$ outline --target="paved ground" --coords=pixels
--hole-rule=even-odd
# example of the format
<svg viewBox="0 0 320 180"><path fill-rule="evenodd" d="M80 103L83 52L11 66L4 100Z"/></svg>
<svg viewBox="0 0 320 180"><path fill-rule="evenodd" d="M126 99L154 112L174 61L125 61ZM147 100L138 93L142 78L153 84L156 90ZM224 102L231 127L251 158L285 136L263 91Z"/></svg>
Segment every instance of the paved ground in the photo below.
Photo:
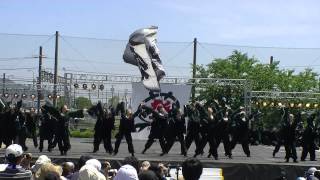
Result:
<svg viewBox="0 0 320 180"><path fill-rule="evenodd" d="M237 145L233 153L233 159L229 159L224 156L224 152L222 144L221 144L218 150L219 156L219 160L215 160L212 158L207 158L208 147L206 147L204 156L197 156L201 161L209 163L211 162L218 163L235 163L258 164L292 165L307 166L317 166L318 162L314 162L308 161L296 163L285 163L284 160L285 153L283 147L281 147L280 151L274 159L272 156L273 146L262 146L262 145L250 147L251 153L251 157L249 158L246 157L242 150L241 145ZM71 138L71 142L72 148L69 152L67 156L61 157L57 147L50 153L46 151L40 153L38 149L34 148L31 140L28 140L27 144L29 148L28 152L32 153L34 157L36 157L42 154L45 154L52 158L58 158L77 159L84 154L88 154L93 156L99 159L120 160L129 155L126 143L124 139L120 146L119 153L115 156L107 154L103 148L103 144L100 145L100 150L96 153L92 153L93 147L92 143L92 139ZM160 155L161 151L159 143L155 142L151 148L144 154L140 154L144 147L145 141L137 140L133 142L135 150L135 154L140 160L161 161L167 162L174 161L182 161L186 158L180 154L180 146L179 142L176 142L170 152L166 155L161 157ZM195 148L194 144L189 148L188 156L193 156ZM0 151L0 157L4 157L4 150L3 147ZM301 154L301 148L297 148L298 158ZM319 152L317 152L317 156L320 156ZM45 142L45 150L47 146ZM317 158L319 162L320 160L320 158Z"/></svg>

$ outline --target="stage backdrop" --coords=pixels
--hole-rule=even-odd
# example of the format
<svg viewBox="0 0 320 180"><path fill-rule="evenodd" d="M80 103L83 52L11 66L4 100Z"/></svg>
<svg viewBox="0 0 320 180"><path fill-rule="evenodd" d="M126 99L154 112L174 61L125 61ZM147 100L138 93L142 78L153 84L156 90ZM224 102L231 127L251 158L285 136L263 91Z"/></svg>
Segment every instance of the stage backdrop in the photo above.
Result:
<svg viewBox="0 0 320 180"><path fill-rule="evenodd" d="M133 82L132 85L132 108L134 113L136 111L140 103L144 101L146 105L155 109L156 109L159 104L162 104L164 108L168 111L171 109L171 104L176 100L178 100L181 108L188 103L190 97L191 91L191 85L173 84L161 84L161 92L149 93L149 91L144 87L142 83L137 83ZM135 122L137 124L141 124L140 128L137 128L137 132L132 134L133 139L138 139L143 140L147 139L150 131L150 126L144 127L148 124L142 124L149 121L148 117L144 118L145 117L136 117Z"/></svg>

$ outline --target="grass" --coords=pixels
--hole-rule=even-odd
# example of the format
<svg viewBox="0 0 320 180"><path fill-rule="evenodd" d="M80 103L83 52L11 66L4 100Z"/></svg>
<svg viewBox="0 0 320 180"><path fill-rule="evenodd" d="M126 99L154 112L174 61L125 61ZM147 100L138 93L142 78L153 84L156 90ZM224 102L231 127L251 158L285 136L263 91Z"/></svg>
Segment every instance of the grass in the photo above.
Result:
<svg viewBox="0 0 320 180"><path fill-rule="evenodd" d="M81 122L79 125L78 129L70 129L70 135L71 137L84 138L93 138L94 136L94 123L85 123ZM119 119L116 119L115 124L115 130L112 131L112 137L113 139L118 131L119 127L119 123L120 123Z"/></svg>
<svg viewBox="0 0 320 180"><path fill-rule="evenodd" d="M71 137L84 138L93 138L94 134L94 131L89 129L85 129L84 131L82 130L74 130L70 131L70 135Z"/></svg>

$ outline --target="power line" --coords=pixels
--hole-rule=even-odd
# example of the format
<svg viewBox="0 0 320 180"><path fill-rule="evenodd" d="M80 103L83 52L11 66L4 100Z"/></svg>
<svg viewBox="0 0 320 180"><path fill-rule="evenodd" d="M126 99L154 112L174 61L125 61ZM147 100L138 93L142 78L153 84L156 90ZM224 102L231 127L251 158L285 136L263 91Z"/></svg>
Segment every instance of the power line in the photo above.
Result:
<svg viewBox="0 0 320 180"><path fill-rule="evenodd" d="M32 34L25 34L11 33L0 33L0 35L16 36L38 36L43 37L50 36L52 35L46 35Z"/></svg>
<svg viewBox="0 0 320 180"><path fill-rule="evenodd" d="M2 58L0 58L0 62L14 61L19 60L33 60L37 57L6 57L8 58L4 57Z"/></svg>
<svg viewBox="0 0 320 180"><path fill-rule="evenodd" d="M177 57L181 54L183 53L181 52L183 52L193 44L193 42L189 42L188 44L179 50L178 51L176 54L169 58L168 58L166 62L169 62Z"/></svg>
<svg viewBox="0 0 320 180"><path fill-rule="evenodd" d="M87 60L88 64L90 64L91 65L86 56L83 55L80 51L73 47L74 46L70 43L64 38L62 37L64 36L60 36L63 41L70 46L72 50L79 54L81 56L86 60ZM93 68L96 70L97 69L93 64Z"/></svg>
<svg viewBox="0 0 320 180"><path fill-rule="evenodd" d="M28 67L26 68L1 68L0 70L24 70L33 69L37 69L35 67L31 68L33 67Z"/></svg>
<svg viewBox="0 0 320 180"><path fill-rule="evenodd" d="M256 49L254 48L269 49L278 49L295 50L320 50L320 48L318 47L311 47L307 48L297 47L285 47L269 46L258 46L242 45L238 45L226 44L214 43L202 42L202 44L210 45L214 46L231 47L249 48Z"/></svg>

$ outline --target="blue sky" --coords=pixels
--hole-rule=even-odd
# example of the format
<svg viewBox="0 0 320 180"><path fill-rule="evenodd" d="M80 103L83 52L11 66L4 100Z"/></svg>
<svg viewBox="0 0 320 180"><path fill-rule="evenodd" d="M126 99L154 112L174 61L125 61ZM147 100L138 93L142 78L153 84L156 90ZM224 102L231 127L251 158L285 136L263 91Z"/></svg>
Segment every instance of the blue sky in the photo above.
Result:
<svg viewBox="0 0 320 180"><path fill-rule="evenodd" d="M61 35L126 40L135 29L152 25L159 25L159 34L158 38L160 42L191 42L195 36L203 45L200 49L200 63L206 64L214 57L220 57L219 53L226 55L229 47L217 47L205 44L205 42L223 44L276 47L320 48L320 1L314 0L226 0L222 1L214 0L204 0L200 1L190 0L125 0L121 1L83 0L1 0L0 7L0 33L37 34L52 35L56 30L60 31ZM249 54L261 58L262 62L267 63L269 54L275 56L275 60L280 60L282 67L288 67L292 66L299 71L305 67L298 67L309 65L319 72L320 56L320 49L305 50L275 49L260 49L252 48L248 50ZM177 65L181 64L182 57L175 57L175 53L185 47L177 44L175 52L164 52L164 59L174 57ZM85 52L87 48L79 46L71 40L67 40L88 59L90 59L89 53ZM106 57L101 53L94 58L100 60ZM85 65L72 65L73 69L78 68L82 69ZM65 50L70 57L80 59L69 53L73 50ZM92 71L99 68L100 64L96 64ZM5 41L0 41L0 45L4 45ZM21 54L21 56L29 56L31 54ZM185 56L192 56L189 51ZM30 49L37 49L36 45ZM119 54L119 63L122 58ZM305 58L296 58L300 55Z"/></svg>
<svg viewBox="0 0 320 180"><path fill-rule="evenodd" d="M320 35L319 31L320 21L320 2L315 0L314 1L288 0L228 0L224 1L210 0L195 1L191 0L158 0L153 1L141 0L134 1L130 0L113 1L63 0L25 0L21 1L7 0L2 0L0 6L1 32L31 34L52 34L55 30L59 30L62 34L76 36L103 38L126 39L129 34L135 29L146 26L153 25L158 25L160 29L159 38L164 41L190 41L194 37L198 37L199 41L208 42L260 46L310 47L320 47Z"/></svg>

